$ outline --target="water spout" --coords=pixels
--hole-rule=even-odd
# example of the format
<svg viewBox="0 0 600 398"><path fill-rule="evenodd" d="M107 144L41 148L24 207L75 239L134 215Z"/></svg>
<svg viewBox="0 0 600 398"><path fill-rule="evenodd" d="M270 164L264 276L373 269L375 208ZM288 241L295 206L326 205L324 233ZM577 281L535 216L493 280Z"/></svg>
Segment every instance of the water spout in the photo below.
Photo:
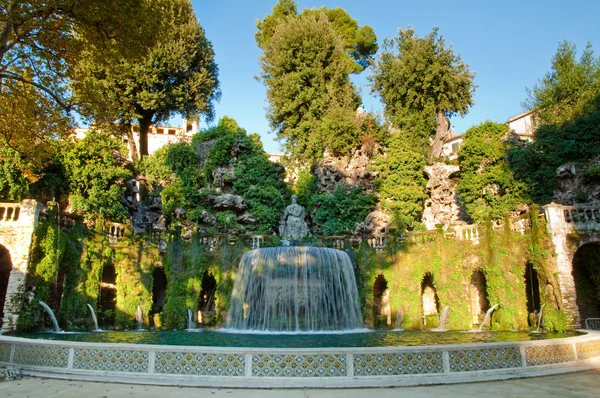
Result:
<svg viewBox="0 0 600 398"><path fill-rule="evenodd" d="M143 325L143 312L140 305L138 305L137 308L136 314L137 330L144 330Z"/></svg>
<svg viewBox="0 0 600 398"><path fill-rule="evenodd" d="M54 331L58 333L59 332L61 332L60 328L59 328L57 320L53 312L49 306L44 302L43 301L39 301L40 306L42 306L46 312L47 312L51 319L53 323L54 327Z"/></svg>
<svg viewBox="0 0 600 398"><path fill-rule="evenodd" d="M194 323L192 310L189 308L187 308L187 328L188 330L192 330L195 329L195 325Z"/></svg>
<svg viewBox="0 0 600 398"><path fill-rule="evenodd" d="M363 325L353 267L348 254L339 250L325 248L288 246L258 249L247 251L242 257L233 289L228 313L227 328L248 331L269 331L292 332L327 331L360 329Z"/></svg>
<svg viewBox="0 0 600 398"><path fill-rule="evenodd" d="M449 306L445 306L443 309L441 314L439 318L439 323L437 328L431 330L436 331L446 331L448 330L445 326L448 321Z"/></svg>
<svg viewBox="0 0 600 398"><path fill-rule="evenodd" d="M477 330L480 331L482 331L485 324L486 325L488 323L492 313L499 305L498 303L487 310L484 317Z"/></svg>
<svg viewBox="0 0 600 398"><path fill-rule="evenodd" d="M403 317L403 313L402 308L398 308L394 325L394 327L393 331L401 331L405 330L402 328Z"/></svg>
<svg viewBox="0 0 600 398"><path fill-rule="evenodd" d="M541 332L541 329L543 317L543 310L545 306L545 304L542 304L538 315L537 324L537 331L538 333Z"/></svg>
<svg viewBox="0 0 600 398"><path fill-rule="evenodd" d="M94 310L92 306L88 303L87 306L90 312L92 319L94 323L95 329L93 330L97 331L100 331L98 324L97 318Z"/></svg>

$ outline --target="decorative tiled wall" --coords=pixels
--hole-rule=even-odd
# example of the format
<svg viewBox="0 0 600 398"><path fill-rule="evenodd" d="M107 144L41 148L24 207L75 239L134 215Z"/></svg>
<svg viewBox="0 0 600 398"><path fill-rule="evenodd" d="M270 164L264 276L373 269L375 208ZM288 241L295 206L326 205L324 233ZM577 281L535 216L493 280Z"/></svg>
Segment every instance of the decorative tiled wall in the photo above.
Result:
<svg viewBox="0 0 600 398"><path fill-rule="evenodd" d="M576 345L577 353L579 361L580 360L588 359L596 357L600 357L600 340L593 340L595 341L590 341L578 343Z"/></svg>
<svg viewBox="0 0 600 398"><path fill-rule="evenodd" d="M518 347L496 347L498 348L463 350L449 351L449 363L451 372L473 371L497 369L521 367L522 363L520 351Z"/></svg>
<svg viewBox="0 0 600 398"><path fill-rule="evenodd" d="M11 344L1 343L0 344L0 362L9 362L10 360Z"/></svg>
<svg viewBox="0 0 600 398"><path fill-rule="evenodd" d="M50 367L62 367L66 368L68 364L69 348L51 345L47 346L20 344L15 344L14 364Z"/></svg>
<svg viewBox="0 0 600 398"><path fill-rule="evenodd" d="M139 373L148 371L148 352L142 351L111 349L82 349L76 348L72 367L75 369L122 372L137 372Z"/></svg>
<svg viewBox="0 0 600 398"><path fill-rule="evenodd" d="M260 377L325 377L346 376L347 372L346 359L346 355L342 354L255 354L252 358L252 375Z"/></svg>
<svg viewBox="0 0 600 398"><path fill-rule="evenodd" d="M575 360L575 355L572 344L562 344L558 345L539 345L526 347L526 362L528 366L537 365L541 365L559 363L573 361Z"/></svg>
<svg viewBox="0 0 600 398"><path fill-rule="evenodd" d="M158 373L167 374L193 375L214 376L244 376L245 372L245 360L244 355L234 354L191 353L175 352L156 352L154 372Z"/></svg>
<svg viewBox="0 0 600 398"><path fill-rule="evenodd" d="M369 354L354 354L354 376L379 376L415 374L443 373L444 369L443 364L443 354L440 350L439 352L405 352L390 354L379 353Z"/></svg>

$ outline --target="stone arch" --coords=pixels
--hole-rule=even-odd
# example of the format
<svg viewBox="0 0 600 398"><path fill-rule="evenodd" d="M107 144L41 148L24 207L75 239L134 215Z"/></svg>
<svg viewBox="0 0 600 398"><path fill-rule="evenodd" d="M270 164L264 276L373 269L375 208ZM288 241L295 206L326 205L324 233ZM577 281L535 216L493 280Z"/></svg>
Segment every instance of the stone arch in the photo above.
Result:
<svg viewBox="0 0 600 398"><path fill-rule="evenodd" d="M428 272L424 274L421 284L420 295L421 293L421 305L423 317L423 324L426 325L427 323L427 318L432 316L437 319L439 313L440 305L438 296L435 287L434 275Z"/></svg>
<svg viewBox="0 0 600 398"><path fill-rule="evenodd" d="M470 308L472 316L472 324L480 324L486 311L489 307L489 301L487 295L487 282L484 274L481 269L475 269L471 275L469 285L469 290Z"/></svg>
<svg viewBox="0 0 600 398"><path fill-rule="evenodd" d="M201 289L198 304L198 310L199 312L198 321L202 321L203 324L212 324L214 319L216 306L215 305L215 298L217 286L217 282L212 273L205 271L202 278Z"/></svg>
<svg viewBox="0 0 600 398"><path fill-rule="evenodd" d="M378 324L377 319L378 321L379 316L386 316L386 325L391 325L391 313L389 301L389 295L388 282L382 274L379 274L376 278L373 287L373 312L375 319L376 326Z"/></svg>
<svg viewBox="0 0 600 398"><path fill-rule="evenodd" d="M600 242L590 242L582 245L577 249L573 256L572 267L572 273L576 294L576 300L581 322L583 324L586 318L600 318Z"/></svg>
<svg viewBox="0 0 600 398"><path fill-rule="evenodd" d="M151 311L150 312L152 315L161 313L163 311L166 299L167 285L167 278L163 267L156 267L153 272L153 276L152 299L153 299Z"/></svg>
<svg viewBox="0 0 600 398"><path fill-rule="evenodd" d="M105 264L102 270L100 285L100 290L98 298L98 319L100 324L106 326L111 326L114 324L115 316L117 294L116 277L116 271L112 260Z"/></svg>
<svg viewBox="0 0 600 398"><path fill-rule="evenodd" d="M8 248L3 245L0 245L0 328L2 328L5 313L4 309L8 298L8 288L10 276L13 269L13 266L11 254Z"/></svg>

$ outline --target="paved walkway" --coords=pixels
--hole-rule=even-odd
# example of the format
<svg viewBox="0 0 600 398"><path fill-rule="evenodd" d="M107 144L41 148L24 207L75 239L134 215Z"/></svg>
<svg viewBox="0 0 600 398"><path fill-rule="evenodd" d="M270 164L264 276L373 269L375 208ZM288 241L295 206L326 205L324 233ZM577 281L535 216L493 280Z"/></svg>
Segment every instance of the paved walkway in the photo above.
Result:
<svg viewBox="0 0 600 398"><path fill-rule="evenodd" d="M72 381L28 377L21 380L0 382L0 397L23 398L29 397L36 398L41 397L48 398L57 397L66 398L73 397L96 398L123 397L166 398L170 397L181 398L215 397L242 398L272 398L276 397L295 398L336 398L441 397L522 397L526 398L555 396L556 397L600 397L600 368L591 370L573 373L533 378L478 383L417 387L366 389L298 389L288 390L270 389L266 390L246 389L230 389L152 386Z"/></svg>

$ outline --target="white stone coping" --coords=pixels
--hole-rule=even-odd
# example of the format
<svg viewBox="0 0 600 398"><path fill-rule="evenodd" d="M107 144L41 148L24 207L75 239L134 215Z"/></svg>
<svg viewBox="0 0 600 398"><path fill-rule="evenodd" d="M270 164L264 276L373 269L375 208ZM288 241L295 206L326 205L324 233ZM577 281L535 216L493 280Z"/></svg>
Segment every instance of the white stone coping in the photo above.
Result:
<svg viewBox="0 0 600 398"><path fill-rule="evenodd" d="M600 366L600 331L586 331L586 335L554 339L510 342L458 344L431 346L320 348L251 348L99 343L76 342L0 336L0 366L15 366L21 368L25 374L57 378L160 385L171 385L215 387L294 388L310 387L331 388L347 387L400 386L455 383L529 377L578 371ZM236 357L239 361L231 367L243 368L243 375L203 374L169 374L156 372L156 356L170 354L177 357L208 358L226 363L216 367L221 370L227 367L227 358ZM133 352L146 356L142 361L147 369L137 372L120 370L91 369L77 369L75 365L75 350L93 352L88 359L103 353L104 357L117 353L121 356ZM61 347L68 350L67 366L59 367L23 363L17 356L17 346L24 346L31 350L41 349L40 360ZM499 361L485 356L491 353L510 351L513 359L521 363L516 366L500 365L496 368L481 370L460 370L450 368L450 355L462 355L463 360L474 365ZM355 365L368 357L373 365L404 357L404 364L389 365L392 370L413 365L411 374L355 374ZM316 369L328 369L329 374L299 375L264 374L263 370L284 369L293 372L300 372L312 366ZM427 357L435 357L437 373L427 373L420 360L428 361ZM343 362L339 371L330 369L333 362ZM10 347L10 357L7 362L2 355L7 353L6 346ZM37 361L39 357L29 355L25 361ZM580 359L585 350L587 358ZM515 358L516 349L521 354ZM587 348L579 345L589 343ZM113 362L106 361L109 367ZM181 368L187 365L176 364Z"/></svg>

